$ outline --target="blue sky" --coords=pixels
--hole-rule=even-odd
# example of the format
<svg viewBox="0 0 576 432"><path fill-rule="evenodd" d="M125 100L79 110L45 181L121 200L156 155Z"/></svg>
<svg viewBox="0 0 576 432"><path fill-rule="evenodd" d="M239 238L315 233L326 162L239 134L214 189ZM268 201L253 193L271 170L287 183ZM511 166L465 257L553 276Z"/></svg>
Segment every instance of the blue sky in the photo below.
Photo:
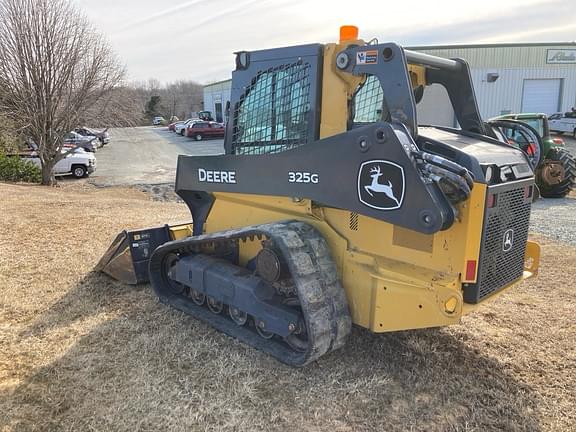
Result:
<svg viewBox="0 0 576 432"><path fill-rule="evenodd" d="M75 2L99 30L103 32L127 67L130 80L143 80L156 78L163 82L185 79L206 83L228 78L234 66L233 52L317 42L332 42L337 39L339 26L343 24L354 24L360 28L360 36L366 40L376 37L380 42L391 41L406 45L518 42L576 41L576 3L572 0L485 0L473 2L446 0L399 2L365 0L360 2L344 2L324 0L179 0L168 2L145 0L76 0Z"/></svg>

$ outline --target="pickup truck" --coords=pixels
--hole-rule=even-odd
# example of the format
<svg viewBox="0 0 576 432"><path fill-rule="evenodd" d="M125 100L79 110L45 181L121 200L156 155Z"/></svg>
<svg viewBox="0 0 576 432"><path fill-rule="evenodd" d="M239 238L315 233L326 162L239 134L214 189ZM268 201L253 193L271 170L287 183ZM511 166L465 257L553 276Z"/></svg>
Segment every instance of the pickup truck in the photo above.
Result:
<svg viewBox="0 0 576 432"><path fill-rule="evenodd" d="M562 134L563 133L568 133L572 134L575 139L576 137L576 114L575 110L570 112L562 113L556 113L548 117L549 123L550 131Z"/></svg>
<svg viewBox="0 0 576 432"><path fill-rule="evenodd" d="M76 178L82 178L96 171L96 158L94 154L87 152L81 148L77 148L76 150L64 158L57 162L54 168L54 175L59 176L72 175ZM40 159L36 153L37 152L32 152L26 155L21 155L21 157L40 167L41 165Z"/></svg>
<svg viewBox="0 0 576 432"><path fill-rule="evenodd" d="M78 127L73 131L78 134L85 137L97 137L100 142L102 146L108 144L110 141L110 136L108 132L108 128L101 131L86 127Z"/></svg>

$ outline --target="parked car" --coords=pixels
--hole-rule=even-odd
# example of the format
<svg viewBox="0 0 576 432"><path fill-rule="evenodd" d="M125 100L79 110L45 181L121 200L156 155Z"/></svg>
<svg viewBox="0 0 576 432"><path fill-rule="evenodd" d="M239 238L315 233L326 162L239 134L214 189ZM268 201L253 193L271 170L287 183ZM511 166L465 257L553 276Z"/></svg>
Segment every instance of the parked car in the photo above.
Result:
<svg viewBox="0 0 576 432"><path fill-rule="evenodd" d="M102 145L100 141L97 137L93 136L83 136L76 132L72 131L65 135L64 139L64 143L63 147L67 148L80 147L89 152L94 152Z"/></svg>
<svg viewBox="0 0 576 432"><path fill-rule="evenodd" d="M82 178L96 171L96 159L95 154L86 152L83 148L78 148L56 163L53 171L56 176L72 175L76 178ZM41 165L40 159L36 152L33 152L28 155L22 157L27 160L40 167Z"/></svg>
<svg viewBox="0 0 576 432"><path fill-rule="evenodd" d="M168 130L174 132L177 125L185 123L185 121L177 121L170 123L168 127Z"/></svg>
<svg viewBox="0 0 576 432"><path fill-rule="evenodd" d="M568 133L572 134L575 139L576 137L576 111L570 111L572 112L560 113L556 113L552 115L548 118L549 122L550 131L555 132L560 134L564 133Z"/></svg>
<svg viewBox="0 0 576 432"><path fill-rule="evenodd" d="M77 133L83 136L94 136L98 138L101 142L102 146L110 142L110 136L108 132L108 128L101 131L98 131L94 129L86 127L80 127L73 130Z"/></svg>
<svg viewBox="0 0 576 432"><path fill-rule="evenodd" d="M187 127L186 131L186 135L193 138L198 141L204 138L223 138L225 133L225 128L221 123L213 122L195 122Z"/></svg>
<svg viewBox="0 0 576 432"><path fill-rule="evenodd" d="M155 125L160 125L164 123L165 121L165 119L161 116L157 116L153 118L152 124Z"/></svg>
<svg viewBox="0 0 576 432"><path fill-rule="evenodd" d="M190 118L180 124L176 124L175 128L175 132L180 135L185 136L186 132L186 129L192 124L201 121L200 119L196 118Z"/></svg>

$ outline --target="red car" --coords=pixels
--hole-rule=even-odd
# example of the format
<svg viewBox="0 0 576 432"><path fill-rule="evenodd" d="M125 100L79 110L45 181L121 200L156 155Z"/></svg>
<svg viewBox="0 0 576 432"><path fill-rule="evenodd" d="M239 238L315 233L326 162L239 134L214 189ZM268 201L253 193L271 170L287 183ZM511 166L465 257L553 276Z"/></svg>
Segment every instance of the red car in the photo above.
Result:
<svg viewBox="0 0 576 432"><path fill-rule="evenodd" d="M221 123L213 122L197 122L188 126L186 130L186 135L195 139L199 141L205 138L223 138L225 133L225 128Z"/></svg>
<svg viewBox="0 0 576 432"><path fill-rule="evenodd" d="M176 121L174 122L169 124L168 129L170 131L175 132L175 128L177 124L182 123L184 122L182 121Z"/></svg>

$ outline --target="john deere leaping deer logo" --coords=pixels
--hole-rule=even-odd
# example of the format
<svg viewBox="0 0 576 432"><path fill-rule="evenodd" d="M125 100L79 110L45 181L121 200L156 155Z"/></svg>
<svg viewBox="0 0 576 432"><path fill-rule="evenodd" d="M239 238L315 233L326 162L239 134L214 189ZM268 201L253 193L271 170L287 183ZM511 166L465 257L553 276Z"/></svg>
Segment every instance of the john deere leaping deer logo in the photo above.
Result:
<svg viewBox="0 0 576 432"><path fill-rule="evenodd" d="M503 237L502 248L503 251L506 252L510 251L512 249L514 241L514 230L512 229L507 229L504 233Z"/></svg>
<svg viewBox="0 0 576 432"><path fill-rule="evenodd" d="M387 197L396 202L397 206L400 206L400 202L395 198L393 190L393 185L389 179L387 185L379 183L379 179L382 175L381 170L379 165L378 165L370 169L370 175L372 178L372 182L370 185L364 186L365 190L374 198L374 193L384 193Z"/></svg>
<svg viewBox="0 0 576 432"><path fill-rule="evenodd" d="M358 176L358 196L360 201L367 206L380 210L392 210L400 208L404 199L405 181L403 167L393 162L384 160L370 160L361 164Z"/></svg>

